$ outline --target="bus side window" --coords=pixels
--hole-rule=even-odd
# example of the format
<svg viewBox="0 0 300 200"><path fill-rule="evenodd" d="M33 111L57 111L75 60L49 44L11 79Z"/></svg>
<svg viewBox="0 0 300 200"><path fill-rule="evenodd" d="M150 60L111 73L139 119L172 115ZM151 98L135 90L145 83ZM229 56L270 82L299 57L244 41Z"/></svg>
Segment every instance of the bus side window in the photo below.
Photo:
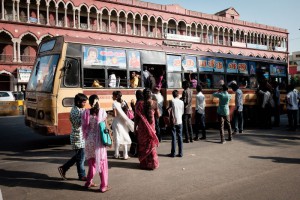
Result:
<svg viewBox="0 0 300 200"><path fill-rule="evenodd" d="M108 87L113 88L126 88L128 87L127 80L127 70L122 70L114 69L116 70L109 69L108 72L108 78L107 83Z"/></svg>
<svg viewBox="0 0 300 200"><path fill-rule="evenodd" d="M83 82L83 87L94 87L101 88L105 87L105 69L103 68L89 69L91 68L84 68L83 74L84 84Z"/></svg>
<svg viewBox="0 0 300 200"><path fill-rule="evenodd" d="M78 60L70 58L68 58L65 63L64 72L64 76L63 83L65 87L79 87L79 64Z"/></svg>

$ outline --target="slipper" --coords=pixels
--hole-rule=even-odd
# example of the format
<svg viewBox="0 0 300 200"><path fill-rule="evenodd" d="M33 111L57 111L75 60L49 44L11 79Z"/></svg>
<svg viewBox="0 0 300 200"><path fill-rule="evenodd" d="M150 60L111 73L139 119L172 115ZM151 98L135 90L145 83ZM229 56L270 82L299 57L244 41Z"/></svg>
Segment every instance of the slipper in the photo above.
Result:
<svg viewBox="0 0 300 200"><path fill-rule="evenodd" d="M86 188L97 187L99 186L95 183L90 183L92 184L87 185L89 186L85 185Z"/></svg>
<svg viewBox="0 0 300 200"><path fill-rule="evenodd" d="M100 189L100 192L103 193L107 192L107 191L111 190L111 187L108 186L104 189Z"/></svg>

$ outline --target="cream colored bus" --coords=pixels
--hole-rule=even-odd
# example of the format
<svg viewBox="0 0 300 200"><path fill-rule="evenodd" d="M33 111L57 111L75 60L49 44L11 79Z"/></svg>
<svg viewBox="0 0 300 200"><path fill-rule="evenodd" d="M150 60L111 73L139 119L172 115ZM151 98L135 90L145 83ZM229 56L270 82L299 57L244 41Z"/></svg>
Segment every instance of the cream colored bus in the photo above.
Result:
<svg viewBox="0 0 300 200"><path fill-rule="evenodd" d="M218 102L210 95L219 88L220 79L227 83L234 80L243 87L245 108L249 111L248 117L255 118L256 90L260 75L271 80L276 80L283 85L287 83L287 63L275 60L199 51L172 47L161 45L155 46L140 44L84 38L64 36L58 36L42 42L39 47L37 56L26 91L25 108L25 124L46 135L70 135L71 127L69 120L69 115L76 93L83 93L87 95L97 94L100 99L100 106L108 111L112 110L112 92L118 90L122 91L123 97L128 103L135 98L135 91L144 87L148 80L147 75L151 74L158 81L166 104L167 100L172 99L171 94L174 89L181 90L182 80L191 80L194 76L198 84L203 84L207 107L206 112L208 122L216 120L216 107ZM139 79L134 87L131 80L135 76ZM234 97L231 102L231 108L234 104Z"/></svg>

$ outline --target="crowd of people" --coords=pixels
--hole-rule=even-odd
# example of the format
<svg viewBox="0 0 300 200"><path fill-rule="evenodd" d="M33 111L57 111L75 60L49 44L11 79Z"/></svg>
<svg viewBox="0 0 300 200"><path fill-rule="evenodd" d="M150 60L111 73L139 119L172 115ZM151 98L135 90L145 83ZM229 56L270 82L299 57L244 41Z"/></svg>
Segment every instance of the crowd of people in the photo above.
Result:
<svg viewBox="0 0 300 200"><path fill-rule="evenodd" d="M206 140L205 110L206 104L201 84L193 85L188 81L182 81L183 91L180 97L179 90L172 90L173 99L169 101L167 107L164 109L164 98L160 91L161 85L151 88L136 91L136 100L132 100L129 107L126 101L122 99L122 95L121 91L114 91L112 94L113 102L112 106L113 112L113 121L110 127L107 122L107 113L100 105L98 96L94 94L89 97L80 93L75 96L74 103L70 115L70 119L72 126L72 131L70 137L71 143L75 153L73 157L63 165L58 168L59 173L63 179L66 179L66 173L70 167L76 163L78 176L79 180L85 181L85 188L97 187L97 184L93 182L93 178L96 173L99 173L101 182L100 191L105 192L109 190L108 179L108 171L107 148L100 136L102 130L99 125L101 123L105 125L105 130L110 128L113 134L114 158L127 160L132 156L138 157L141 169L153 170L159 167L158 153L156 149L161 141L161 134L163 130L172 137L171 150L169 157L183 157L183 143L190 143L200 140ZM244 130L243 103L243 92L234 80L228 84L220 83L221 87L218 91L212 94L214 97L219 99L217 110L217 116L220 135L220 143L224 144L228 141L232 141L235 134L243 134ZM280 93L277 81L271 85L263 78L257 91L257 105L260 124L263 128L269 128L280 125ZM300 96L299 92L290 84L287 88L286 100L287 110L290 131L295 131L297 127L298 104ZM229 105L232 95L227 92L230 87L235 94L235 105L231 124ZM195 96L196 103L194 114L192 109L193 91L191 88L195 87L197 92ZM88 165L88 172L86 175L84 164L86 158ZM224 129L226 124L228 131L228 137L225 139ZM87 100L90 105L90 109L84 109ZM192 119L195 115L195 125L193 132ZM123 148L123 155L120 154L120 148ZM274 114L274 125L271 118Z"/></svg>

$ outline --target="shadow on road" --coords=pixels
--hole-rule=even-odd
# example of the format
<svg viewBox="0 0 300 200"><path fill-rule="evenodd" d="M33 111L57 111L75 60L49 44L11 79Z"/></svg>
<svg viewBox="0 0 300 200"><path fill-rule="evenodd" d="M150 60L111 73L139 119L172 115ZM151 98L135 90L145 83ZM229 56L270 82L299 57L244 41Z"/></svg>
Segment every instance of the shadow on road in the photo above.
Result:
<svg viewBox="0 0 300 200"><path fill-rule="evenodd" d="M300 159L298 158L293 158L277 157L271 157L255 156L249 156L250 158L261 159L268 159L272 160L272 162L280 163L293 164L300 164Z"/></svg>
<svg viewBox="0 0 300 200"><path fill-rule="evenodd" d="M0 185L2 185L8 187L20 187L37 188L53 190L71 190L82 191L86 191L86 189L81 185L67 182L63 181L59 178L54 177L50 177L44 174L36 173L32 172L16 171L12 171L1 169L0 170Z"/></svg>

